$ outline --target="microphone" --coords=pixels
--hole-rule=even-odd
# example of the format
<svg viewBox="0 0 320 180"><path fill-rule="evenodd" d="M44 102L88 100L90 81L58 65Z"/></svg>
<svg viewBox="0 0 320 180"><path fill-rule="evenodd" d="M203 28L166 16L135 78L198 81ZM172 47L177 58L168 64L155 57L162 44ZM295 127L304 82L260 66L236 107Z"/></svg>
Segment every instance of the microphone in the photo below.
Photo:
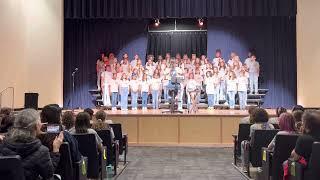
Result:
<svg viewBox="0 0 320 180"><path fill-rule="evenodd" d="M77 66L72 73L72 75L73 77L78 70Z"/></svg>

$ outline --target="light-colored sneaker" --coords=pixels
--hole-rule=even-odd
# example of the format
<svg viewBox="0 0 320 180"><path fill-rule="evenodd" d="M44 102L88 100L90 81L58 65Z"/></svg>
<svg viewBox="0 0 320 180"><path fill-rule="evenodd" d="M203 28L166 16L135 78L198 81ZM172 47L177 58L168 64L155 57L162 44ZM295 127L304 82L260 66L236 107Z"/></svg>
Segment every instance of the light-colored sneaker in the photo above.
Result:
<svg viewBox="0 0 320 180"><path fill-rule="evenodd" d="M112 107L112 111L116 111L118 109L116 107Z"/></svg>

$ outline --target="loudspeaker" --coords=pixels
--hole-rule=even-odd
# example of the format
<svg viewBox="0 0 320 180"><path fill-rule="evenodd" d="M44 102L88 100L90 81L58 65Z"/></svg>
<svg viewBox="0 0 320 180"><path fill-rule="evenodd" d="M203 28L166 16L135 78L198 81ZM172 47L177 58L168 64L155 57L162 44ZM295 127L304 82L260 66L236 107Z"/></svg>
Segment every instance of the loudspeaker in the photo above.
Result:
<svg viewBox="0 0 320 180"><path fill-rule="evenodd" d="M32 108L36 110L38 109L38 98L39 94L37 93L25 93L25 103L24 107L27 108Z"/></svg>

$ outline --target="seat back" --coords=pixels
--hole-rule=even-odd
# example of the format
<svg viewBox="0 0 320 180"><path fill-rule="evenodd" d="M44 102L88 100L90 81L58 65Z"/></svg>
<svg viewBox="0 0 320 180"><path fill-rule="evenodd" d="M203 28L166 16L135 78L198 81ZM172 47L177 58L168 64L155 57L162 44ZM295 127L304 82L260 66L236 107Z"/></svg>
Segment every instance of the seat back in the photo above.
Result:
<svg viewBox="0 0 320 180"><path fill-rule="evenodd" d="M105 146L107 151L107 155L106 153L107 159L107 165L112 164L112 139L110 130L101 130L97 131L97 132L99 136L103 141L103 146Z"/></svg>
<svg viewBox="0 0 320 180"><path fill-rule="evenodd" d="M0 179L17 180L23 180L25 179L24 172L20 158L20 156L16 155L14 156L0 156Z"/></svg>
<svg viewBox="0 0 320 180"><path fill-rule="evenodd" d="M77 139L78 143L79 149L82 155L88 158L88 162L87 177L90 178L95 179L99 178L99 164L100 158L99 160L98 150L96 142L95 135L94 134L90 134L86 133L84 134L80 134L72 135Z"/></svg>
<svg viewBox="0 0 320 180"><path fill-rule="evenodd" d="M291 134L293 135L277 135L276 138L275 142L275 146L272 158L272 179L275 180L282 180L283 178L283 165L282 167L283 162L289 158L293 149L295 148L296 142L299 135L295 134Z"/></svg>
<svg viewBox="0 0 320 180"><path fill-rule="evenodd" d="M63 142L61 145L59 150L60 154L60 160L57 169L56 173L60 174L62 179L62 180L66 180L73 179L73 163L71 159L71 156L69 144L67 142Z"/></svg>
<svg viewBox="0 0 320 180"><path fill-rule="evenodd" d="M320 149L320 142L314 142L312 148L312 153L309 162L309 167L308 165L310 172L310 177L308 178L312 178L309 180L319 180L320 178L320 153L319 155Z"/></svg>
<svg viewBox="0 0 320 180"><path fill-rule="evenodd" d="M122 154L123 152L123 147L124 143L123 140L122 125L119 123L115 124L110 124L110 125L112 128L114 132L115 137L116 138L114 139L119 141L119 154Z"/></svg>
<svg viewBox="0 0 320 180"><path fill-rule="evenodd" d="M118 124L109 124L112 128L114 132L115 138L115 140L120 140L118 141L122 140L122 127L120 123L116 123Z"/></svg>
<svg viewBox="0 0 320 180"><path fill-rule="evenodd" d="M277 134L278 130L255 130L252 138L253 138L251 143L250 150L250 161L253 167L261 167L262 165L262 147L267 147L275 135Z"/></svg>
<svg viewBox="0 0 320 180"><path fill-rule="evenodd" d="M250 126L253 124L239 124L238 135L237 151L237 155L240 156L241 154L241 142L245 140L248 140L249 139L250 131Z"/></svg>

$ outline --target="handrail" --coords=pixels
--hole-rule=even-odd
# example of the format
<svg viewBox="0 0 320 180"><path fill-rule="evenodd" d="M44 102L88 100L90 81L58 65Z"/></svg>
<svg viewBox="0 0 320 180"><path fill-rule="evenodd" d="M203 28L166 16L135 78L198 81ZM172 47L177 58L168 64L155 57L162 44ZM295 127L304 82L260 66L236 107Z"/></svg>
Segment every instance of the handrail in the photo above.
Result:
<svg viewBox="0 0 320 180"><path fill-rule="evenodd" d="M11 107L13 111L14 107L14 87L8 87L6 88L0 92L0 108L2 108L2 97L3 93L9 89L12 89L12 94L13 92L12 99L12 107Z"/></svg>

